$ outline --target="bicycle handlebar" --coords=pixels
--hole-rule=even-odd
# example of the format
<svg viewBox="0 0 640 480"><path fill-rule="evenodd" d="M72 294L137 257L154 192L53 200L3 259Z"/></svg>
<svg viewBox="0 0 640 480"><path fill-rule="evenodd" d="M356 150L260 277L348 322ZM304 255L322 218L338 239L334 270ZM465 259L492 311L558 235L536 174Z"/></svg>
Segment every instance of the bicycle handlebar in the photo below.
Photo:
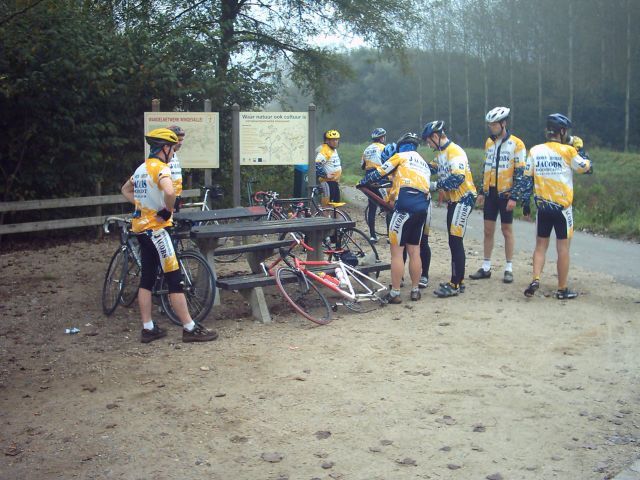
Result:
<svg viewBox="0 0 640 480"><path fill-rule="evenodd" d="M103 223L103 230L106 234L110 234L109 228L112 223L117 223L124 226L125 225L130 225L131 223L131 219L129 218L120 217L112 216L108 216Z"/></svg>

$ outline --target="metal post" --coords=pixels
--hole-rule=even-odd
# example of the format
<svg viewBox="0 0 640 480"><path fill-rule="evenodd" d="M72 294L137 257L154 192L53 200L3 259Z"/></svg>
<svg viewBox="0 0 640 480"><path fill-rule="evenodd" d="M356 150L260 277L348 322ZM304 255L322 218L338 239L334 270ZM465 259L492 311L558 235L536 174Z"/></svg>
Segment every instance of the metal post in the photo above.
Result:
<svg viewBox="0 0 640 480"><path fill-rule="evenodd" d="M207 186L211 185L212 181L212 169L208 168L204 168L204 185ZM211 112L212 110L212 103L210 99L205 99L204 102L204 112Z"/></svg>
<svg viewBox="0 0 640 480"><path fill-rule="evenodd" d="M316 144L315 134L316 130L316 104L310 103L308 107L308 144L309 148L308 157L308 186L316 186L315 163L316 152L315 154Z"/></svg>
<svg viewBox="0 0 640 480"><path fill-rule="evenodd" d="M236 102L232 106L232 160L233 166L232 170L233 190L233 207L241 207L241 196L240 185L241 181L240 172L240 130L239 126L240 112L240 107Z"/></svg>
<svg viewBox="0 0 640 480"><path fill-rule="evenodd" d="M158 99L152 99L152 103L151 101L152 107L152 112L160 112L160 100Z"/></svg>

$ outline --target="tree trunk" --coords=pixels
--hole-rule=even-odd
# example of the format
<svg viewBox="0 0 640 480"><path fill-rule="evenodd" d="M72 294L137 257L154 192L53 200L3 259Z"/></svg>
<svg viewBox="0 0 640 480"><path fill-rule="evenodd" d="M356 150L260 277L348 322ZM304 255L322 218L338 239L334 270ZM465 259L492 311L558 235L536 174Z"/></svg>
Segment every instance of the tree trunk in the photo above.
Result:
<svg viewBox="0 0 640 480"><path fill-rule="evenodd" d="M627 0L627 26L626 39L627 45L626 68L626 85L625 108L625 119L624 142L624 151L627 152L629 144L630 108L630 94L631 72L631 4L630 0Z"/></svg>
<svg viewBox="0 0 640 480"><path fill-rule="evenodd" d="M543 114L542 97L543 93L542 80L542 68L543 64L542 59L542 49L539 49L538 56L538 67L537 71L538 83L538 123L540 127L542 127L543 121Z"/></svg>
<svg viewBox="0 0 640 480"><path fill-rule="evenodd" d="M226 100L227 86L227 74L234 46L235 26L235 21L239 12L239 4L237 0L221 0L221 12L219 22L219 28L221 32L220 43L220 48L216 51L214 69L218 87L216 92L212 97L212 109L215 111L222 109Z"/></svg>
<svg viewBox="0 0 640 480"><path fill-rule="evenodd" d="M569 2L569 14L568 18L569 28L569 96L568 103L567 114L570 119L573 117L574 86L574 57L573 46L574 42L573 33L574 33L573 24L574 19L573 16L573 5L571 0Z"/></svg>

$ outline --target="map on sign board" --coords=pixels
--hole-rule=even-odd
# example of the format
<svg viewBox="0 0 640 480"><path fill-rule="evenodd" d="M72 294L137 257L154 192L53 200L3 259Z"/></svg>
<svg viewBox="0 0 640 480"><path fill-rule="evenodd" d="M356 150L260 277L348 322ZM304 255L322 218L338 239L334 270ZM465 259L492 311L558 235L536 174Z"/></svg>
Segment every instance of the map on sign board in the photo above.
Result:
<svg viewBox="0 0 640 480"><path fill-rule="evenodd" d="M180 162L182 168L219 168L219 114L215 112L192 113L188 112L144 112L144 125L145 133L156 128L165 128L172 125L177 125L185 129L185 140L178 154ZM149 147L145 141L145 154L148 155Z"/></svg>
<svg viewBox="0 0 640 480"><path fill-rule="evenodd" d="M240 112L240 165L285 165L304 164L308 162L309 151L308 134L308 112Z"/></svg>

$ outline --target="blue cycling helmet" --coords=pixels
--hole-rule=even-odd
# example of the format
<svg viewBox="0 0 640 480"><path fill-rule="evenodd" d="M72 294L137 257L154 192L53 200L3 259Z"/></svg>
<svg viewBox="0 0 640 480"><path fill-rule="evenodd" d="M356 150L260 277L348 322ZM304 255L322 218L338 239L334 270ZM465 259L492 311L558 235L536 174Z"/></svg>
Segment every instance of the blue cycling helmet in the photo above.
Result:
<svg viewBox="0 0 640 480"><path fill-rule="evenodd" d="M386 131L385 129L381 128L377 128L373 130L371 134L371 138L374 140L381 137L385 136L387 132Z"/></svg>
<svg viewBox="0 0 640 480"><path fill-rule="evenodd" d="M398 148L404 144L411 144L415 146L416 147L420 144L420 140L417 134L416 134L412 132L407 132L409 133L406 133L397 140L397 146Z"/></svg>
<svg viewBox="0 0 640 480"><path fill-rule="evenodd" d="M572 123L568 117L562 114L558 113L554 113L547 117L547 128L549 131L556 132L563 128L568 129L572 127Z"/></svg>
<svg viewBox="0 0 640 480"><path fill-rule="evenodd" d="M381 162L384 163L390 158L398 152L396 143L390 143L385 146L385 147L381 153L380 158L381 156Z"/></svg>
<svg viewBox="0 0 640 480"><path fill-rule="evenodd" d="M423 130L422 135L422 139L424 140L431 136L434 133L440 133L444 132L445 125L444 121L439 120L435 120L426 124Z"/></svg>

